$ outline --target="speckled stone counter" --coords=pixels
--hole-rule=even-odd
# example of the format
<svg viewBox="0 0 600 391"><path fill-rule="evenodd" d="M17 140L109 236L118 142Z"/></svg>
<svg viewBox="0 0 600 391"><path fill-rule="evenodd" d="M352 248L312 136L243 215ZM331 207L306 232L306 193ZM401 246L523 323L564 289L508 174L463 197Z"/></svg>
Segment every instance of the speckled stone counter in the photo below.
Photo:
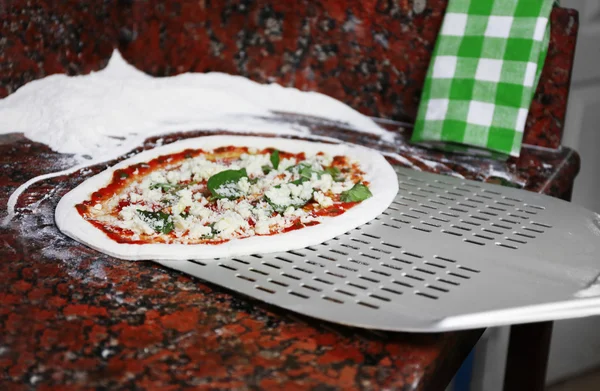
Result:
<svg viewBox="0 0 600 391"><path fill-rule="evenodd" d="M3 389L125 389L268 389L375 390L380 389L439 390L449 381L481 334L482 330L427 335L375 332L332 325L297 316L148 262L125 262L105 256L61 235L54 224L53 211L60 197L85 179L104 169L110 163L84 169L70 175L46 180L33 185L21 196L17 205L19 213L9 226L1 228L0 271L4 283L0 285L0 362ZM521 158L502 162L473 157L444 155L409 146L398 139L399 146L381 144L370 136L315 124L313 131L398 153L389 161L417 169L516 186L556 196L567 196L579 166L578 156L568 148L554 152L526 149ZM73 164L68 157L56 154L46 147L15 134L0 137L0 205L4 208L9 194L20 184L34 176ZM166 136L159 141L167 143L186 137L204 135L206 131ZM147 141L144 148L151 148L158 140ZM407 132L399 126L398 135Z"/></svg>
<svg viewBox="0 0 600 391"><path fill-rule="evenodd" d="M18 199L18 215L9 225L0 227L0 390L143 389L189 389L440 390L449 381L481 334L482 330L426 335L374 332L325 324L288 313L148 262L123 262L97 253L59 234L53 221L53 209L63 194L107 166L100 165L34 184ZM0 3L0 97L6 96L28 82L54 73L83 74L103 68L116 47L125 59L151 75L164 76L191 71L220 71L328 94L371 116L410 122L415 117L423 81L447 0L353 1L216 1L133 0L76 2L65 0L12 0ZM400 124L387 124L399 137L390 145L330 125L312 124L313 133L349 140L388 151L391 162L418 169L509 185L568 199L580 162L575 152L559 147L564 121L578 23L576 11L556 8L553 12L551 46L527 123L524 142L557 150L525 148L521 157L503 162L427 151L408 145L409 130ZM12 190L32 177L72 166L73 160L14 134L0 137L0 218ZM199 132L165 137L162 142L203 134ZM309 123L306 119L284 114L282 120ZM158 141L148 140L146 149Z"/></svg>

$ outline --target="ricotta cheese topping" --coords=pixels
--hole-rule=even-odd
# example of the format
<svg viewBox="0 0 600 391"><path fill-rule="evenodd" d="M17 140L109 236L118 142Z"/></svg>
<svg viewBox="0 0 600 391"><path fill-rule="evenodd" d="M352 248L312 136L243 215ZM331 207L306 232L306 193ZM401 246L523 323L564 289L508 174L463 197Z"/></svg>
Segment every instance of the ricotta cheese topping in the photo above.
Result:
<svg viewBox="0 0 600 391"><path fill-rule="evenodd" d="M107 231L127 242L144 242L158 239L162 242L189 244L220 242L257 235L269 235L321 222L325 215L337 214L353 206L352 202L340 202L340 195L351 190L363 178L357 162L353 162L346 156L333 156L320 152L308 156L304 153L294 154L273 149L257 150L232 146L225 150L187 152L184 157L164 156L159 160L170 162L141 176L139 167L134 168L130 179L127 169L119 172L115 181L129 180L119 191L109 195L100 203L95 202L84 214L88 220L97 222Z"/></svg>

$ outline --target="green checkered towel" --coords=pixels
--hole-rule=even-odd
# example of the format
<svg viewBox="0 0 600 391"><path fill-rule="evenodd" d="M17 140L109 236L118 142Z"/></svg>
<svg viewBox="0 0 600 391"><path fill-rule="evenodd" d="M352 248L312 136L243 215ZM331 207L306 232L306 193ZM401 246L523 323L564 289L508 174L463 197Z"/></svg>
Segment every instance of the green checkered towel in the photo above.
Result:
<svg viewBox="0 0 600 391"><path fill-rule="evenodd" d="M413 142L451 150L466 146L476 147L502 154L519 155L526 118L546 56L549 39L549 17L554 0L450 0L438 38L425 82L418 114L412 138Z"/></svg>

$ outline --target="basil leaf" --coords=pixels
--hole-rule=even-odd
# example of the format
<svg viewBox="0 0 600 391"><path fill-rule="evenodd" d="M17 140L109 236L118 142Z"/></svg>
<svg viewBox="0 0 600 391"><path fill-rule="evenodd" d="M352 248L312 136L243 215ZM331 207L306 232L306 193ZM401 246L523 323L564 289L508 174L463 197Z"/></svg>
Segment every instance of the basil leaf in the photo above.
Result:
<svg viewBox="0 0 600 391"><path fill-rule="evenodd" d="M181 213L180 212L180 216L184 219L187 219L190 215L189 213L185 212Z"/></svg>
<svg viewBox="0 0 600 391"><path fill-rule="evenodd" d="M317 174L319 179L322 177L320 176L326 172L326 171L313 170L312 166L304 162L301 163L295 166L293 166L287 169L287 171L293 172L295 171L299 174L301 178L305 178L309 181L312 177L312 174L315 173Z"/></svg>
<svg viewBox="0 0 600 391"><path fill-rule="evenodd" d="M267 202L273 209L275 211L281 214L283 214L287 208L291 206L295 208L300 208L306 205L312 198L312 191L311 196L307 199L303 199L299 197L294 197L289 204L281 205L274 203L265 193L264 197ZM300 178L299 180L291 182L293 184L298 184L308 180L304 178ZM273 188L281 188L281 185L277 185ZM298 181L300 183L294 183Z"/></svg>
<svg viewBox="0 0 600 391"><path fill-rule="evenodd" d="M211 233L210 234L206 234L201 236L201 239L210 239L214 238L217 233L218 233L215 229L214 227L215 223L208 224L211 229Z"/></svg>
<svg viewBox="0 0 600 391"><path fill-rule="evenodd" d="M299 170L299 174L301 178L305 178L309 180L311 179L313 171L311 166L305 165L303 165Z"/></svg>
<svg viewBox="0 0 600 391"><path fill-rule="evenodd" d="M329 174L332 176L333 180L337 182L341 182L345 180L340 171L337 167L329 167L325 169L324 172Z"/></svg>
<svg viewBox="0 0 600 391"><path fill-rule="evenodd" d="M311 167L308 163L304 162L302 162L298 164L297 165L291 166L286 169L286 171L292 172L301 170L302 168L306 167L310 168Z"/></svg>
<svg viewBox="0 0 600 391"><path fill-rule="evenodd" d="M170 215L161 211L154 212L137 209L137 212L141 215L142 219L152 226L153 229L158 233L169 234L174 228L174 224L172 220Z"/></svg>
<svg viewBox="0 0 600 391"><path fill-rule="evenodd" d="M272 152L270 156L270 160L274 168L275 169L277 170L279 166L280 159L278 150L276 150Z"/></svg>
<svg viewBox="0 0 600 391"><path fill-rule="evenodd" d="M210 177L207 182L207 186L213 197L217 199L223 198L236 199L242 195L241 191L234 189L238 186L233 187L228 185L237 183L242 177L247 177L247 173L245 168L238 170L225 170Z"/></svg>
<svg viewBox="0 0 600 391"><path fill-rule="evenodd" d="M298 179L291 182L289 183L296 185L300 185L305 182L309 180L305 177L302 177Z"/></svg>
<svg viewBox="0 0 600 391"><path fill-rule="evenodd" d="M329 167L324 170L324 171L329 174L334 178L338 176L340 174L340 170L336 167Z"/></svg>
<svg viewBox="0 0 600 391"><path fill-rule="evenodd" d="M271 167L267 166L269 165L265 165L261 167L263 172L263 174L267 175L270 171L272 171Z"/></svg>
<svg viewBox="0 0 600 391"><path fill-rule="evenodd" d="M373 196L368 187L360 183L357 183L349 190L342 192L339 199L343 202L359 202L367 199Z"/></svg>

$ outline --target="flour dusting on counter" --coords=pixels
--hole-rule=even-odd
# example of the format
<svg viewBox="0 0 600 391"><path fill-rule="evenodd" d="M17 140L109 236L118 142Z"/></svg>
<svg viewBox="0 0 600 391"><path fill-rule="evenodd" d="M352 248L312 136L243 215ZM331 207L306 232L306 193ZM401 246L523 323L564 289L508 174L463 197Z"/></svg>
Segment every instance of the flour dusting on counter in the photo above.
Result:
<svg viewBox="0 0 600 391"><path fill-rule="evenodd" d="M171 77L154 78L129 65L116 50L106 68L100 71L82 76L53 75L26 84L13 94L0 101L0 133L22 132L29 139L49 145L54 151L74 155L79 160L103 161L124 154L139 145L148 137L171 132L204 129L215 129L234 131L305 135L310 133L307 127L285 123L273 123L272 119L282 112L308 115L342 123L354 130L375 134L388 141L393 139L393 133L383 129L372 120L339 101L319 93L302 91L273 84L263 85L242 77L218 73L187 73Z"/></svg>

